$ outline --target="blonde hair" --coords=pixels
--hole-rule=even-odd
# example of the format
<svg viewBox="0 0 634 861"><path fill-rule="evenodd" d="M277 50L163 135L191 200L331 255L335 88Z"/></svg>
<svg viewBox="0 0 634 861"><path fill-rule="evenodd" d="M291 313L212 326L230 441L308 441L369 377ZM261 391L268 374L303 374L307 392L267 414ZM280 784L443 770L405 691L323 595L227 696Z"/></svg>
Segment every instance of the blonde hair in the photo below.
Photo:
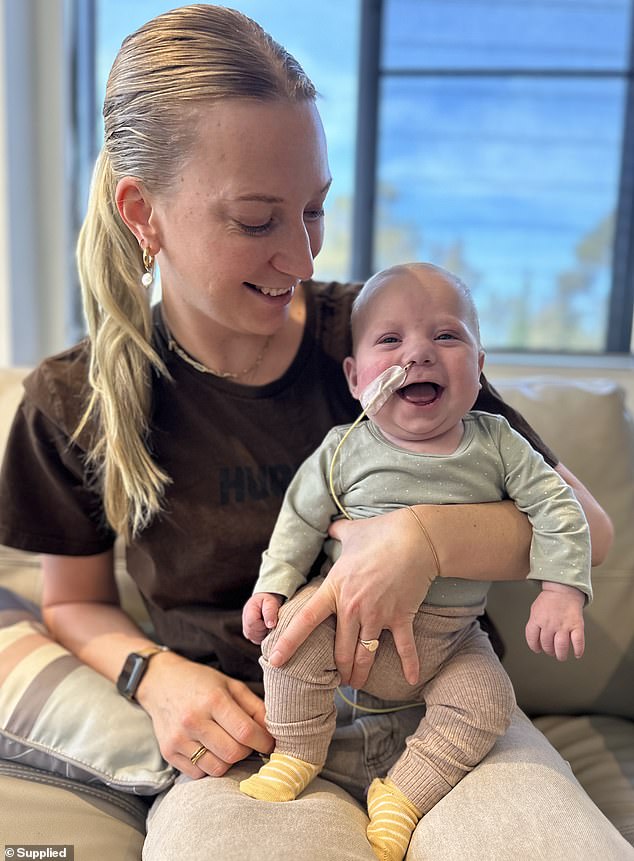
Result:
<svg viewBox="0 0 634 861"><path fill-rule="evenodd" d="M150 193L168 193L178 170L192 149L197 133L196 117L201 107L223 99L286 100L292 101L315 100L316 90L296 60L256 23L237 11L199 3L173 10L151 20L124 41L112 67L107 84L103 112L105 129L104 144L95 167L87 213L78 241L77 258L90 346L89 401L74 435L75 441L88 424L93 430L86 461L96 471L107 520L114 530L129 539L139 533L160 510L169 475L154 461L149 446L149 421L153 375L167 375L166 367L152 345L152 322L148 295L139 282L144 270L138 242L120 217L114 201L117 183L124 176L135 176Z"/></svg>

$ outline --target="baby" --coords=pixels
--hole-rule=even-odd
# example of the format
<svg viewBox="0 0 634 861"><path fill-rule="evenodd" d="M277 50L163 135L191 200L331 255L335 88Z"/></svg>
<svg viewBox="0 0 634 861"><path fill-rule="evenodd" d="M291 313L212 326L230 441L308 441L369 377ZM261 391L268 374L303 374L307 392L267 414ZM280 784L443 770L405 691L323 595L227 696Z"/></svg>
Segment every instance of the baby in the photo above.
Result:
<svg viewBox="0 0 634 861"><path fill-rule="evenodd" d="M371 419L331 430L317 451L300 467L286 494L252 597L243 608L243 627L246 638L262 644L267 725L276 742L276 750L258 773L239 784L245 794L268 801L294 800L322 769L335 725L334 693L340 680L334 662L334 619L321 624L284 667L275 669L267 661L281 630L314 589L316 580L296 595L322 548L328 557L323 575L338 557L338 544L327 537L328 523L342 512L355 519L421 503L478 503L510 497L529 517L533 530L530 578L541 581L541 592L532 606L526 635L547 626L579 658L584 649L583 606L591 596L589 533L585 517L569 486L501 416L471 410L478 392L483 360L477 314L468 289L460 280L436 266L420 263L390 267L371 278L358 295L352 313L354 356L345 358L344 369L350 390L367 408ZM364 690L384 700L424 702L427 712L386 778L373 780L368 793L368 837L378 859L402 861L417 821L483 758L508 727L515 702L512 685L478 623L490 583L437 578L415 616L414 629L421 669L416 685L405 681L390 631L362 644L378 652Z"/></svg>

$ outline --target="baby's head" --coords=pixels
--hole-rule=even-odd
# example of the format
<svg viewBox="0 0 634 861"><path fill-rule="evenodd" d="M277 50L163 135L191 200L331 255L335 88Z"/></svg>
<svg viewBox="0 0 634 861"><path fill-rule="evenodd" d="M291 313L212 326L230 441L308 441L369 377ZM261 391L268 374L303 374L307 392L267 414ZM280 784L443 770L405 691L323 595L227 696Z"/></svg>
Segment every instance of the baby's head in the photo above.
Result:
<svg viewBox="0 0 634 861"><path fill-rule="evenodd" d="M392 266L376 274L365 284L354 303L351 320L353 339L353 355L344 361L344 369L352 395L359 400L370 383L392 365L411 366L405 383L376 415L373 420L388 436L402 443L434 438L457 426L463 415L474 405L480 385L479 380L484 358L480 342L478 315L469 290L460 279L439 267L424 262Z"/></svg>
<svg viewBox="0 0 634 861"><path fill-rule="evenodd" d="M463 281L448 271L431 263L415 262L404 264L398 264L380 271L367 280L354 301L351 314L351 324L353 340L353 349L355 350L368 313L371 309L372 299L382 288L392 285L397 287L407 280L417 281L420 287L418 304L425 311L425 291L435 291L439 294L445 293L450 302L453 295L458 294L464 301L462 312L466 324L470 326L479 343L480 339L478 313L469 289Z"/></svg>

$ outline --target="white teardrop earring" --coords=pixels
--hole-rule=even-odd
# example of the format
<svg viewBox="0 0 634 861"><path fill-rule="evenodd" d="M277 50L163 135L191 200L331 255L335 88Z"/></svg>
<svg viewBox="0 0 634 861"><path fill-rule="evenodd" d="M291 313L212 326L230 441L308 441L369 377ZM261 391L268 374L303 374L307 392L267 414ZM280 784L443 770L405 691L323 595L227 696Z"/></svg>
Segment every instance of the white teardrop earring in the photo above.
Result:
<svg viewBox="0 0 634 861"><path fill-rule="evenodd" d="M148 289L152 286L154 279L154 258L146 246L143 250L143 264L145 271L141 278L141 282L144 288Z"/></svg>

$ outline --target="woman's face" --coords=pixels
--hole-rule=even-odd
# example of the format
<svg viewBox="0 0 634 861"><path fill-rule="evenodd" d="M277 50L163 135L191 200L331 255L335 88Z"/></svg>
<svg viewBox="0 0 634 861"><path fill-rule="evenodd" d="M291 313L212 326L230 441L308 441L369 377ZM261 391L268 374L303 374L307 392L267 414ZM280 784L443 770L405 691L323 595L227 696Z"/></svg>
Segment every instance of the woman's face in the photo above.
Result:
<svg viewBox="0 0 634 861"><path fill-rule="evenodd" d="M229 100L212 105L201 117L196 146L169 192L152 200L151 222L160 246L157 257L161 272L163 298L169 321L178 321L178 327L213 328L216 334L272 334L284 323L297 281L313 276L313 261L323 243L323 206L330 182L325 137L315 104L307 102Z"/></svg>

